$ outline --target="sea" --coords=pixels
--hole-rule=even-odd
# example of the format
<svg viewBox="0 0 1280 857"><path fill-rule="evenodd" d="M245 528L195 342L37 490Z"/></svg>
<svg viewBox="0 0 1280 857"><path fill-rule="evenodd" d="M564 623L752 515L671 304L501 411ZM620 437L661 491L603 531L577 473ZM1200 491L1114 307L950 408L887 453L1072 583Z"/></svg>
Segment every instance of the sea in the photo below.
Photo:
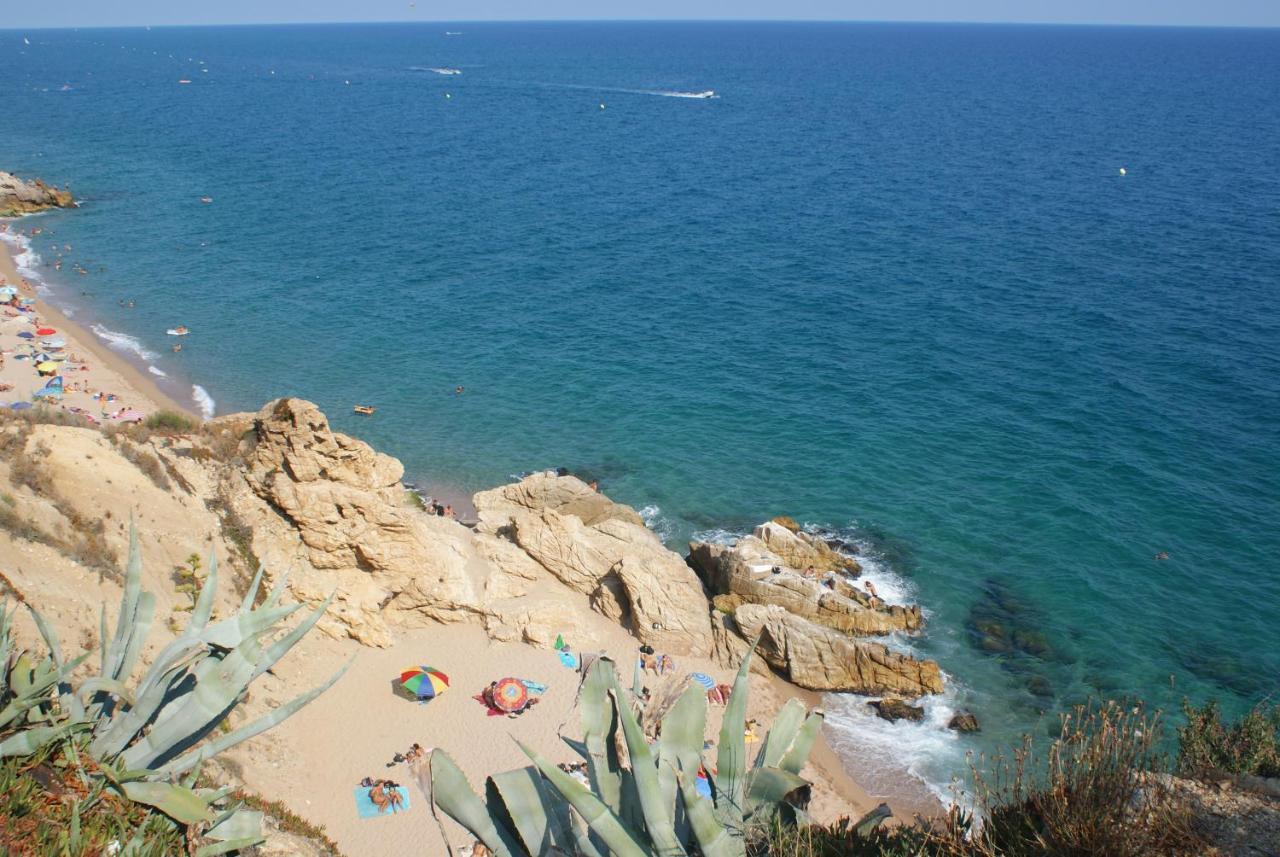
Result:
<svg viewBox="0 0 1280 857"><path fill-rule="evenodd" d="M1143 699L1175 729L1182 701L1218 700L1232 716L1280 691L1280 30L831 23L418 23L414 24L0 31L0 168L72 186L82 208L40 216L24 262L51 298L154 375L173 395L210 414L254 409L283 394L317 401L335 425L404 460L409 480L464 492L489 487L531 470L565 466L637 509L675 550L694 539L732 540L779 513L855 545L880 593L924 605L928 630L888 645L941 663L949 684L918 723L878 721L859 696L827 696L829 735L855 777L879 794L917 787L943 795L974 759L1057 731L1059 712L1094 698ZM961 737L944 725L961 708L977 713L983 732ZM166 328L190 328L177 354Z"/></svg>

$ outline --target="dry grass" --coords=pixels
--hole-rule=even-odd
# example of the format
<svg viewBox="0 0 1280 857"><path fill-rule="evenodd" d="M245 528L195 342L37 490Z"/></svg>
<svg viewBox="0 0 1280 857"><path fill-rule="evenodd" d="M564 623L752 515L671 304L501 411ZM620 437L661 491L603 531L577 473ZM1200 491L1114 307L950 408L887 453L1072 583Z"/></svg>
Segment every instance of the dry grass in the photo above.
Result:
<svg viewBox="0 0 1280 857"><path fill-rule="evenodd" d="M1184 700L1183 711L1188 723L1178 731L1180 748L1178 767L1181 772L1194 776L1214 772L1270 777L1280 777L1280 705L1263 701L1233 724L1223 724L1218 703L1210 702L1198 709Z"/></svg>

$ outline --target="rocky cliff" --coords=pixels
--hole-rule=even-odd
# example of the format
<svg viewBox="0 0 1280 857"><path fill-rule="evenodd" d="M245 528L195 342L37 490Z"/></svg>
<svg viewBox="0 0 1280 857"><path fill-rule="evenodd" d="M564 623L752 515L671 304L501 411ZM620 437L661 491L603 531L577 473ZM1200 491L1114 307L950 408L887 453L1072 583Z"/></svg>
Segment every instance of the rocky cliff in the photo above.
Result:
<svg viewBox="0 0 1280 857"><path fill-rule="evenodd" d="M75 203L70 192L49 186L39 179L23 180L8 172L0 171L0 217L12 217L57 207L63 208L74 207Z"/></svg>
<svg viewBox="0 0 1280 857"><path fill-rule="evenodd" d="M857 563L810 536L768 523L730 549L698 545L693 565L665 547L634 510L609 499L574 477L543 473L474 496L479 519L474 527L427 513L402 484L401 462L333 429L314 403L281 398L254 414L223 416L188 436L105 436L92 429L27 424L8 445L25 449L19 475L30 481L32 468L47 469L54 483L89 476L94 492L66 485L60 507L32 498L31 513L50 505L51 527L75 528L71 518L93 520L114 505L107 494L126 484L133 499L150 498L135 511L146 531L162 525L160 568L172 568L215 538L218 554L234 556L243 579L261 565L270 584L282 583L295 600L312 605L333 598L319 629L330 636L387 648L404 630L463 621L481 625L492 639L550 646L558 634L572 635L582 649L592 645L593 611L624 627L639 641L674 655L713 656L732 665L760 632L764 660L805 688L917 694L940 690L937 666L894 655L858 636L919 628L919 609L877 605L846 581ZM117 516L101 538L114 554L122 548L123 524ZM822 569L834 575L832 587L804 577L794 567ZM148 461L155 480L137 472L136 462ZM35 566L20 585L40 586Z"/></svg>

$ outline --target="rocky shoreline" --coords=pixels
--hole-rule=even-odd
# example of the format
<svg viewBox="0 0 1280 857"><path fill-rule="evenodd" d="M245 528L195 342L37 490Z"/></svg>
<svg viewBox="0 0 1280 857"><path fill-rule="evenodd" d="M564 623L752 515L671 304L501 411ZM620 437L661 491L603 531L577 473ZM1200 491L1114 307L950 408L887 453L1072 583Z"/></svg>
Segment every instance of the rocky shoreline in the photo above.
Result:
<svg viewBox="0 0 1280 857"><path fill-rule="evenodd" d="M0 217L14 217L34 213L52 208L70 208L76 205L69 189L60 189L50 186L40 179L24 180L8 172L0 171Z"/></svg>

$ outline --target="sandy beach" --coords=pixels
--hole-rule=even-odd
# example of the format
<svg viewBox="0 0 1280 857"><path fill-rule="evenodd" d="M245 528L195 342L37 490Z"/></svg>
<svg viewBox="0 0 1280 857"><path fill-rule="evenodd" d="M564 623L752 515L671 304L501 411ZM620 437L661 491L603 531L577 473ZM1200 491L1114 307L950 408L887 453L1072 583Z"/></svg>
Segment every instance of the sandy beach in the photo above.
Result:
<svg viewBox="0 0 1280 857"><path fill-rule="evenodd" d="M448 853L424 797L406 764L387 765L414 743L447 751L481 794L486 776L530 764L515 742L522 741L555 763L580 760L562 738L580 740L579 714L575 706L578 673L561 665L554 651L524 644L492 642L476 624L452 624L404 632L391 648L373 649L316 635L308 639L255 690L247 714L277 706L330 675L342 663L354 657L351 668L334 687L277 728L230 753L229 772L266 797L282 801L298 814L323 826L345 853L395 856ZM828 822L867 811L879 802L849 779L824 741L818 742L804 775L815 783L811 812L817 821ZM547 685L538 707L517 718L487 716L485 707L473 698L491 681L507 676L528 679ZM628 685L637 643L625 630L591 610L582 596L581 613L588 618L591 640L582 649L612 655ZM383 817L359 819L352 794L361 778L390 778L409 789L409 809ZM398 673L416 665L429 665L449 675L451 688L429 703L414 703L392 692ZM759 719L758 733L762 738L775 711L797 690L774 678L752 674L749 717ZM692 671L703 671L720 682L731 683L734 675L706 659L680 657L674 677L644 676L651 690L664 681L681 681ZM472 837L442 814L450 846L460 848L470 844ZM713 705L708 708L706 739L716 741L723 709ZM714 763L714 749L706 757Z"/></svg>
<svg viewBox="0 0 1280 857"><path fill-rule="evenodd" d="M112 416L132 411L146 415L159 410L179 411L197 419L191 408L169 397L140 369L102 343L88 330L69 319L37 294L33 286L22 277L15 262L15 246L7 241L0 241L0 286L17 287L18 297L31 300L30 312L22 313L6 306L0 320L0 404L31 403L34 396L54 375L40 376L30 355L49 351L62 358L55 375L62 378L64 393L49 404L72 412L98 423L118 422ZM4 219L0 224L13 232L23 231L29 221ZM36 335L38 329L53 329L54 334ZM41 343L59 343L63 344L56 348L43 348Z"/></svg>

